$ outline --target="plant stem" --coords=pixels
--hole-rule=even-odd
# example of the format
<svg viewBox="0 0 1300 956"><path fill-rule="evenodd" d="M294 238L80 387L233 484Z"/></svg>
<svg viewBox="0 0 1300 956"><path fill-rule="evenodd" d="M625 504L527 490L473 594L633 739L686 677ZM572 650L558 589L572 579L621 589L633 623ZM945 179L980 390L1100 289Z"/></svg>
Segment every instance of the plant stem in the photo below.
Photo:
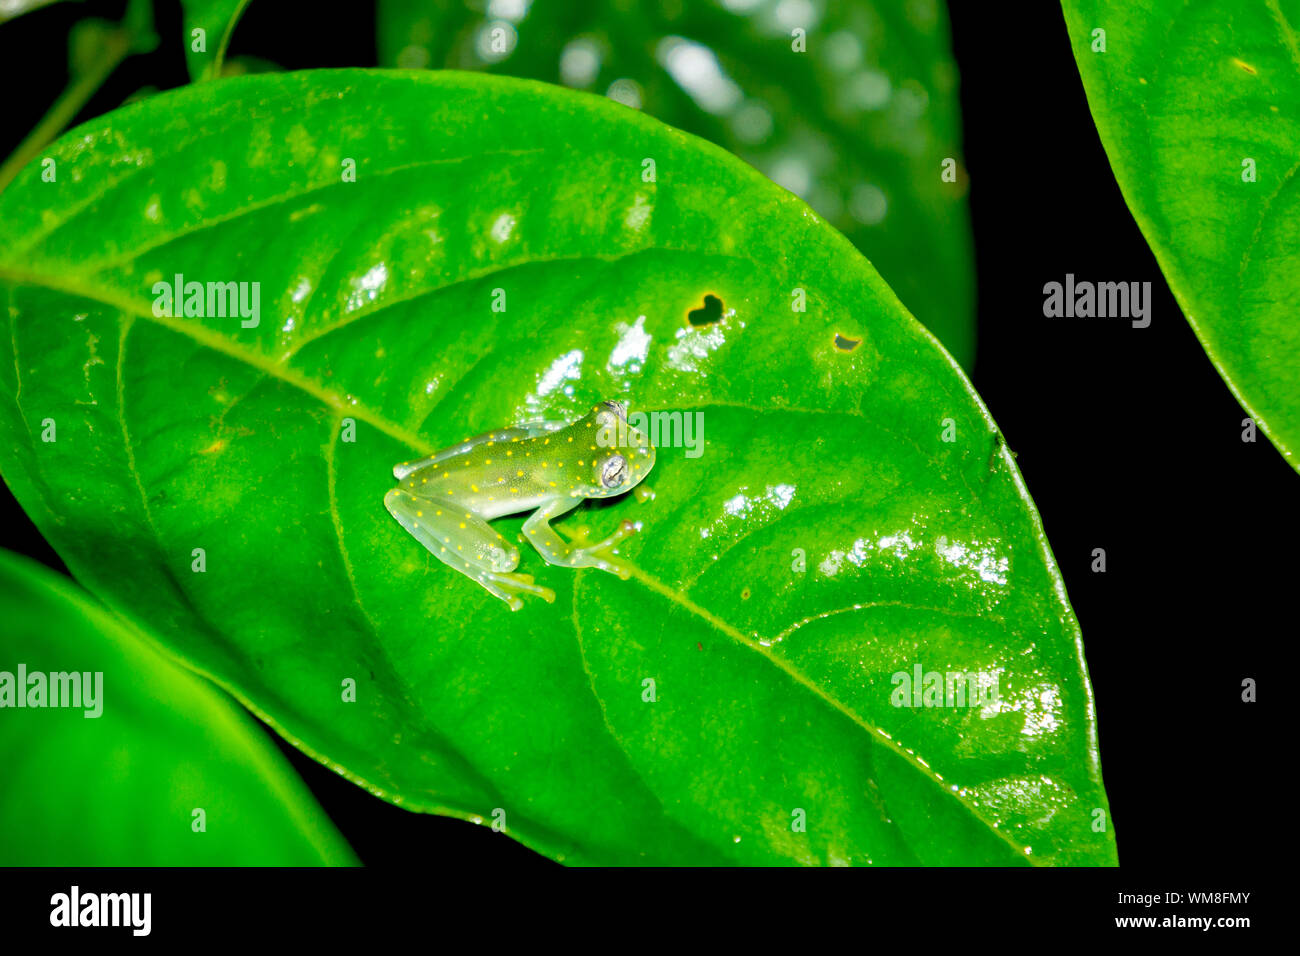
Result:
<svg viewBox="0 0 1300 956"><path fill-rule="evenodd" d="M24 166L40 153L86 105L113 71L132 51L131 37L126 29L118 29L109 34L96 59L85 72L75 77L37 125L0 167L0 191L4 190Z"/></svg>

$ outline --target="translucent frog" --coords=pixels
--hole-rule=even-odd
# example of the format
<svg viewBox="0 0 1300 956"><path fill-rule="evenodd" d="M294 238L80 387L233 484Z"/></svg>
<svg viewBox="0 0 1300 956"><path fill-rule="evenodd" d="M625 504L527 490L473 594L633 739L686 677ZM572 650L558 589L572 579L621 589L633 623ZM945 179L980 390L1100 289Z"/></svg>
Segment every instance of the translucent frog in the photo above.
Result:
<svg viewBox="0 0 1300 956"><path fill-rule="evenodd" d="M520 551L488 523L494 518L532 510L522 532L547 563L572 568L598 568L628 579L631 571L615 552L616 545L638 529L626 520L611 537L590 544L583 535L572 541L563 540L549 523L579 506L584 499L618 496L636 487L653 469L656 451L645 434L627 423L625 404L605 400L575 423L542 421L486 432L426 458L394 466L393 472L400 484L385 495L385 506L398 522L442 562L471 578L517 611L523 606L522 595L529 594L553 603L555 591L535 583L531 575L516 573Z"/></svg>

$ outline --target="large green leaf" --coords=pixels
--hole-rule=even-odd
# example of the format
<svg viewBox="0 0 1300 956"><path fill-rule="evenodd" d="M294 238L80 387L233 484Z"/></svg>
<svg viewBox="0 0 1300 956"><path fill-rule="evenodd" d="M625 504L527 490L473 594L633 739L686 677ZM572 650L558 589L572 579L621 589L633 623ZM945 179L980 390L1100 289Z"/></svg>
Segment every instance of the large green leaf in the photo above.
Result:
<svg viewBox="0 0 1300 956"><path fill-rule="evenodd" d="M565 862L1111 863L1114 837L1091 826L1106 806L1080 635L1036 514L998 432L965 377L850 244L801 202L725 152L615 103L530 82L454 72L327 71L223 80L160 96L78 129L53 149L63 173L54 189L30 169L1 197L0 280L14 362L0 364L0 463L14 492L81 581L122 612L143 620L302 747L399 805L479 820L503 810L509 834ZM626 518L644 525L625 549L634 578L548 567L525 545L522 566L559 595L516 612L426 553L383 509L393 465L486 429L532 417L574 418L599 397L622 397L636 410L702 413L706 449L662 448L645 503L629 495L565 519L607 531ZM196 281L261 282L261 321L154 315L152 284L180 273ZM922 669L1000 674L1001 703L983 708L893 708L891 674ZM345 680L357 681L357 703L340 703ZM41 441L44 419L57 421L57 442ZM791 831L796 809L807 811L807 832Z"/></svg>
<svg viewBox="0 0 1300 956"><path fill-rule="evenodd" d="M0 788L0 866L271 865L351 864L356 861L349 847L263 732L218 690L163 657L69 583L30 561L0 550L0 754L6 785ZM19 698L40 707L16 707ZM72 706L53 707L55 696ZM19 684L20 666L28 680Z"/></svg>
<svg viewBox="0 0 1300 956"><path fill-rule="evenodd" d="M966 173L961 167L957 74L950 50L945 5L939 0L848 0L836 3L710 2L592 0L579 4L557 0L476 4L421 0L380 0L377 30L381 65L484 70L556 83L634 101L655 118L719 144L802 197L860 248L903 301L968 370L975 351L973 258L968 222ZM795 51L794 29L804 31L802 52ZM950 181L942 179L944 159L953 159Z"/></svg>
<svg viewBox="0 0 1300 956"><path fill-rule="evenodd" d="M1294 107L1300 95L1300 1L1288 0L1227 4L1189 4L1182 0L1140 0L1125 4L1064 0L1063 5L1074 51L1095 122L1121 190L1191 326L1236 397L1294 468L1300 463L1300 324L1293 305L1300 296L1300 121Z"/></svg>

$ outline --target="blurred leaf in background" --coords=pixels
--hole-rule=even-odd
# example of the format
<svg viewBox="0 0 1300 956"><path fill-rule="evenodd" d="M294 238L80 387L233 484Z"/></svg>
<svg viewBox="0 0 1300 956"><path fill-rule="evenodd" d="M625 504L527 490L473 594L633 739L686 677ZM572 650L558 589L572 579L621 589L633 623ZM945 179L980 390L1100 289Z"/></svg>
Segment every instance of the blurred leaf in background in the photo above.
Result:
<svg viewBox="0 0 1300 956"><path fill-rule="evenodd" d="M802 198L859 247L906 305L968 371L974 356L974 265L966 199L968 182L961 157L957 70L950 51L946 10L940 0L697 0L567 2L563 0L379 0L378 31L380 65L415 68L481 70L536 79L609 96L722 146Z"/></svg>
<svg viewBox="0 0 1300 956"><path fill-rule="evenodd" d="M192 81L208 80L224 75L224 59L235 26L250 0L181 0L183 14L186 60Z"/></svg>
<svg viewBox="0 0 1300 956"><path fill-rule="evenodd" d="M27 559L0 550L0 702L0 766L5 767L0 795L0 866L345 865L357 863L353 853L285 759L242 709L205 681L166 659L67 580ZM78 707L16 707L16 694L50 704L56 686L72 689L75 680ZM24 666L30 686L17 686L19 666ZM67 682L48 679L50 673L69 675ZM196 831L198 808L204 828Z"/></svg>

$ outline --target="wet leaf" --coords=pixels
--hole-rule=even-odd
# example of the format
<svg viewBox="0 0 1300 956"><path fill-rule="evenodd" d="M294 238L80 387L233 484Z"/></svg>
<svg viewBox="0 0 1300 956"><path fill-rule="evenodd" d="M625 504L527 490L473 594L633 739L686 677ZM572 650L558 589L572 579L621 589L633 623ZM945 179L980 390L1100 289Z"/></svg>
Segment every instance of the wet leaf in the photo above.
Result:
<svg viewBox="0 0 1300 956"><path fill-rule="evenodd" d="M1113 834L1092 827L1106 807L1080 635L1036 514L998 432L964 376L851 245L797 199L721 150L617 104L534 83L465 73L326 71L221 80L162 95L73 132L54 149L65 172L54 191L29 168L1 198L0 287L14 362L0 364L0 464L15 494L81 581L116 608L149 624L180 655L252 704L298 745L400 806L498 822L527 845L571 863L1113 863ZM602 397L651 414L660 449L647 501L628 494L562 520L602 536L627 519L643 527L624 547L633 578L549 567L525 544L520 568L559 594L515 612L421 548L384 510L392 466L490 428L531 418L573 419ZM892 707L896 673L996 677L1001 698L981 707ZM244 283L249 317L154 314L177 274L185 281ZM356 681L356 703L339 704L346 680ZM514 537L520 518L495 523Z"/></svg>
<svg viewBox="0 0 1300 956"><path fill-rule="evenodd" d="M800 196L859 247L911 310L968 370L975 354L973 264L966 199L968 181L961 160L956 66L949 45L946 7L939 1L758 4L638 2L452 4L425 0L381 0L377 10L380 65L481 70L557 83L635 103L652 116L722 146ZM944 161L952 159L950 181L943 181Z"/></svg>
<svg viewBox="0 0 1300 956"><path fill-rule="evenodd" d="M1300 5L1292 0L1210 7L1167 0L1148 0L1120 5L1081 0L1065 0L1063 5L1076 58L1094 119L1120 188L1187 319L1232 392L1293 467L1300 466L1300 327L1293 305L1300 296L1300 194L1296 180L1300 127L1293 107L1300 94Z"/></svg>
<svg viewBox="0 0 1300 956"><path fill-rule="evenodd" d="M282 756L249 717L218 690L159 654L145 639L99 607L71 583L28 560L0 550L0 760L5 768L5 786L0 789L0 866L345 865L356 862L352 852ZM28 706L15 707L19 695Z"/></svg>

